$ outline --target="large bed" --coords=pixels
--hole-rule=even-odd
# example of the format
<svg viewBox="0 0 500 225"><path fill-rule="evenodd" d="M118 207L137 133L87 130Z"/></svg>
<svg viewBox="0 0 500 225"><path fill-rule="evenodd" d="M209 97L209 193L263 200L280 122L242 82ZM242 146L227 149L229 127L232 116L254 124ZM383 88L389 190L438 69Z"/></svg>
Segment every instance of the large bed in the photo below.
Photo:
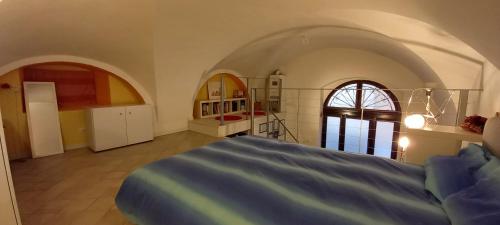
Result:
<svg viewBox="0 0 500 225"><path fill-rule="evenodd" d="M116 198L116 205L133 223L143 225L272 225L327 225L369 225L412 224L433 225L462 224L500 224L491 219L500 219L500 206L496 205L496 196L500 205L500 196L494 193L478 206L469 192L460 196L458 189L477 189L474 193L493 187L500 192L500 180L483 179L473 185L460 174L450 175L462 171L449 165L458 165L458 158L470 157L481 150L464 150L461 157L432 159L425 167L401 163L396 161L372 156L351 154L292 144L251 136L244 136L221 141L166 159L149 164L135 171L126 178ZM469 215L469 210L483 209L485 204L489 207L486 214ZM490 123L489 129L498 129L500 119L494 119L496 123ZM496 141L488 146L498 148ZM498 207L498 212L492 211L491 207ZM443 179L447 180L445 185L439 183ZM479 185L483 180L488 180L486 184ZM449 181L455 175L457 179ZM490 158L497 159L493 154Z"/></svg>

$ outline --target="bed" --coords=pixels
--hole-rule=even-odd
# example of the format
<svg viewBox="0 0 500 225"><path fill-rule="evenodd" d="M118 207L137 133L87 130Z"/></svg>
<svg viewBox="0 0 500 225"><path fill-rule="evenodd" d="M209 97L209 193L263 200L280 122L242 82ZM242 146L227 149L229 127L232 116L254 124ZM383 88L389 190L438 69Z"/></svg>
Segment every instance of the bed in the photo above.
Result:
<svg viewBox="0 0 500 225"><path fill-rule="evenodd" d="M486 174L496 165L482 173L483 178L473 183L463 177L472 177L471 168L462 169L466 158L477 160L480 152L485 161L475 165L476 171L490 163L483 149L464 150L461 156L437 158L424 167L400 163L396 161L372 156L343 153L249 136L244 136L221 141L166 159L154 162L136 170L127 177L116 197L116 205L133 223L143 225L280 225L326 224L331 225L361 225L420 224L424 225L471 224L497 224L494 219L500 220L500 176ZM485 130L485 138L492 136L484 145L491 148L489 158L497 159L500 149L493 130L500 131L500 118L491 119ZM489 192L480 196L486 200L477 201L477 192ZM467 189L475 189L464 194Z"/></svg>

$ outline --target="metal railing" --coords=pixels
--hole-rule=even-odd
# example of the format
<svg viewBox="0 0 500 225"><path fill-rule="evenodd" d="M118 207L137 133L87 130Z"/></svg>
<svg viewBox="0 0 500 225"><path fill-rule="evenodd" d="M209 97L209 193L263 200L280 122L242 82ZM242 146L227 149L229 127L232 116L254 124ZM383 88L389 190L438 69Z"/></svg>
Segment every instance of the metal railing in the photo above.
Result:
<svg viewBox="0 0 500 225"><path fill-rule="evenodd" d="M362 136L370 132L373 127L373 109L361 105L355 113L348 110L336 118L325 114L325 109L333 108L324 102L331 100L331 93L342 90L355 91L362 94L377 91L391 92L394 96L393 103L400 106L395 112L399 115L398 119L391 120L383 119L377 122L385 121L398 128L395 136L406 133L406 129L402 122L407 115L416 114L427 115L427 126L447 125L452 126L457 126L464 120L465 116L477 113L481 89L428 89L424 88L412 89L381 89L365 88L361 89L351 88L336 89L332 88L280 88L279 109L271 106L268 82L267 78L257 78L242 77L249 89L247 98L245 119L250 119L250 134L270 138L275 138L290 142L300 143L313 146L325 146L325 141L328 137L329 130L337 130L341 127L351 129L349 133L338 134L340 139L359 139L357 147L361 148L366 138ZM219 107L220 125L225 125L224 117L225 113L224 106L225 96L221 94L221 103ZM224 75L220 77L220 94L225 92ZM339 118L346 123L346 118L350 118L351 126L337 123ZM372 136L367 140L372 143L377 141ZM264 115L255 115L260 110ZM358 124L353 125L353 121Z"/></svg>
<svg viewBox="0 0 500 225"><path fill-rule="evenodd" d="M315 146L323 146L325 141L324 132L327 131L328 121L324 119L324 110L325 103L332 92L338 91L341 89L313 88L281 88L282 95L281 99L283 106L280 112L272 110L267 102L268 96L266 88L252 88L250 94L251 118L251 134L271 138L275 138L272 133L270 123L276 121L289 137L289 141ZM445 125L456 126L460 124L466 115L475 114L478 107L480 89L434 89L429 93L428 89L423 88L419 89L376 89L383 91L390 91L396 98L393 103L400 106L399 111L400 119L390 122L399 127L398 134L406 134L406 128L401 122L407 115L416 114L429 114L434 116L431 120L427 121L429 126ZM362 107L356 118L360 121L357 137L363 136L366 131L366 124L372 119L367 117L373 109ZM255 111L264 111L266 115L264 120L260 117L255 115ZM261 133L255 129L260 126L264 126L267 132ZM368 92L374 89L348 89L347 90ZM259 109L254 108L257 102L264 106ZM362 146L360 139L358 146Z"/></svg>

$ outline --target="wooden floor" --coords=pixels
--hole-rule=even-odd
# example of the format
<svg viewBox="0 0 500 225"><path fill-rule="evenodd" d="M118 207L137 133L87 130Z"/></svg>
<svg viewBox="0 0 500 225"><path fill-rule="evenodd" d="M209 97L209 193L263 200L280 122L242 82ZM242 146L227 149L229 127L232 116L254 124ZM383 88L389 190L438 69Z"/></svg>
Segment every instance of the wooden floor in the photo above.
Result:
<svg viewBox="0 0 500 225"><path fill-rule="evenodd" d="M184 152L196 147L218 140L215 138L188 131L175 134L159 137L155 141L126 147L99 153L94 153L87 149L73 150L60 155L38 159L15 162L11 163L14 184L23 225L118 225L131 224L121 214L114 204L114 198L124 178L134 169L150 162Z"/></svg>

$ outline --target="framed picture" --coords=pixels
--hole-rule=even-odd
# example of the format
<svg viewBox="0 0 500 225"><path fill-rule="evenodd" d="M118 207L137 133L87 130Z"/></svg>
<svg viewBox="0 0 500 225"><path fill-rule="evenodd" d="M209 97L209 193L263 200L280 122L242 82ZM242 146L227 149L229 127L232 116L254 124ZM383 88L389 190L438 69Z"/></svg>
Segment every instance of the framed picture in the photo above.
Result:
<svg viewBox="0 0 500 225"><path fill-rule="evenodd" d="M221 94L220 91L221 85L220 81L209 81L207 86L208 92L208 96L210 100L218 100L221 98ZM226 97L224 92L224 97Z"/></svg>

